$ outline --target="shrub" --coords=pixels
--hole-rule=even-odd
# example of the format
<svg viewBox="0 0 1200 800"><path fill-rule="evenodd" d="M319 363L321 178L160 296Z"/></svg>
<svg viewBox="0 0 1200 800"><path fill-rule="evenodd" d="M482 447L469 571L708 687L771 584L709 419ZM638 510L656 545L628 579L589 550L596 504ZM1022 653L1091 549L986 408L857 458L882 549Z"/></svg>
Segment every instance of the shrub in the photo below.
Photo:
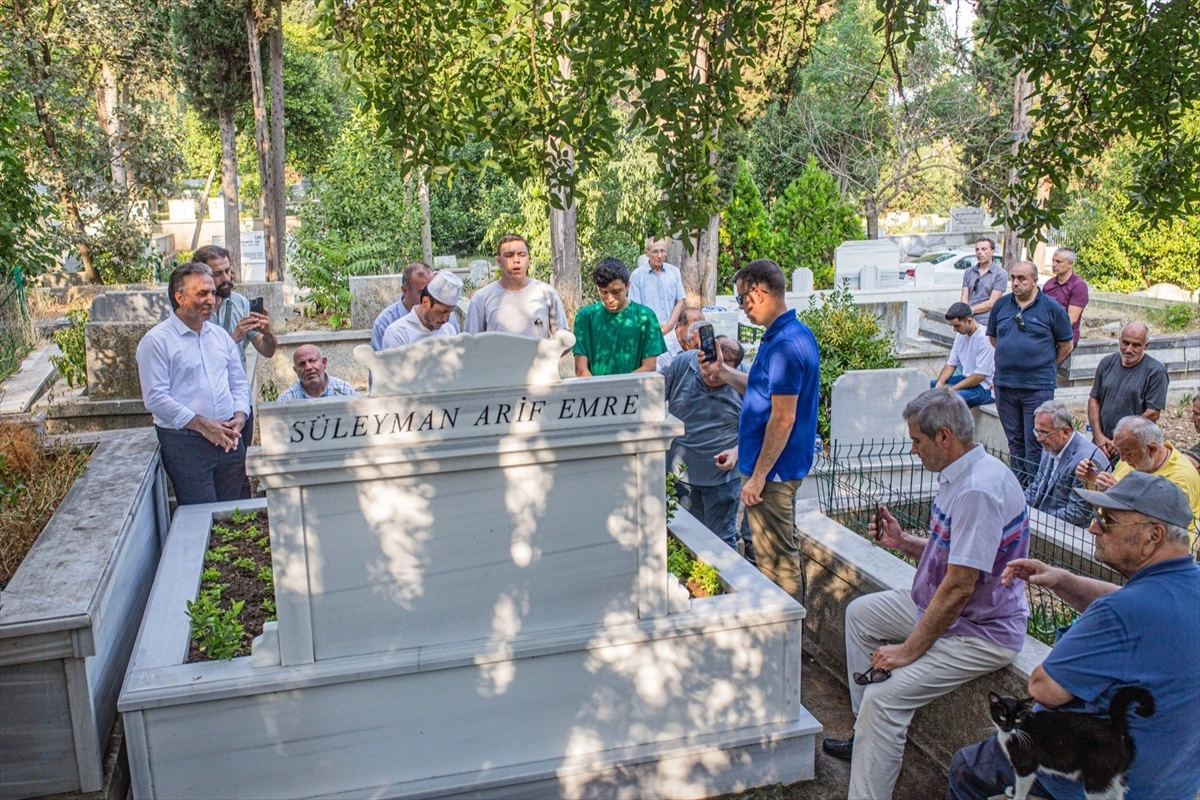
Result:
<svg viewBox="0 0 1200 800"><path fill-rule="evenodd" d="M761 198L761 194L745 159L739 157L736 177L732 188L730 201L722 213L720 233L720 253L718 259L718 280L720 288L731 285L733 275L747 263L757 258L772 257L774 253L774 237L771 219Z"/></svg>
<svg viewBox="0 0 1200 800"><path fill-rule="evenodd" d="M814 295L809 308L796 314L812 331L821 350L818 433L827 440L829 436L830 404L832 385L844 372L851 370L894 368L900 366L899 360L894 356L892 340L888 332L882 329L878 318L865 307L856 305L851 292L844 287L830 292L824 297L824 302L818 305Z"/></svg>
<svg viewBox="0 0 1200 800"><path fill-rule="evenodd" d="M834 250L845 241L864 239L864 231L854 207L844 200L832 175L819 167L814 157L810 155L804 170L798 179L794 180L772 207L771 216L774 232L775 259L788 275L796 268L805 267L813 271L815 288L825 288L833 285L833 262Z"/></svg>
<svg viewBox="0 0 1200 800"><path fill-rule="evenodd" d="M1160 328L1168 332L1177 332L1185 330L1200 320L1200 308L1189 304L1177 303L1164 308L1155 310L1150 313L1151 321Z"/></svg>
<svg viewBox="0 0 1200 800"><path fill-rule="evenodd" d="M68 325L54 333L55 342L61 351L61 356L50 356L50 360L60 376L72 388L86 383L87 373L85 339L85 327L90 318L90 311L86 308L77 308L67 312Z"/></svg>

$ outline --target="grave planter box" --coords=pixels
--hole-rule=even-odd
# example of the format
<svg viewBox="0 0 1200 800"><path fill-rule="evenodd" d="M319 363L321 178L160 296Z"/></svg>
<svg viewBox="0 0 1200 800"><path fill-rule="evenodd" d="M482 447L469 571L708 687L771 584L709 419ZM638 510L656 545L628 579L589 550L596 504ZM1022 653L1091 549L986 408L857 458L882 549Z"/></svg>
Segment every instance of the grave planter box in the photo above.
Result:
<svg viewBox="0 0 1200 800"><path fill-rule="evenodd" d="M705 797L763 784L812 778L816 722L800 703L802 607L682 511L669 528L683 544L718 570L730 593L694 601L673 597L666 567L665 450L682 426L663 412L661 376L645 375L558 382L556 361L567 342L536 342L491 334L430 340L384 354L356 351L374 373L374 396L260 405L262 449L251 454L250 469L266 488L278 622L268 624L249 655L226 662L184 663L190 641L184 607L197 593L212 520L246 502L183 508L175 518L121 697L134 793L139 800L225 797L630 796ZM535 363L520 362L538 347Z"/></svg>
<svg viewBox="0 0 1200 800"><path fill-rule="evenodd" d="M4 708L0 723L0 797L6 800L67 792L97 791L103 783L102 757L115 716L118 694L156 568L169 517L157 441L152 430L139 430L99 441L84 474L77 480L0 597L0 693Z"/></svg>

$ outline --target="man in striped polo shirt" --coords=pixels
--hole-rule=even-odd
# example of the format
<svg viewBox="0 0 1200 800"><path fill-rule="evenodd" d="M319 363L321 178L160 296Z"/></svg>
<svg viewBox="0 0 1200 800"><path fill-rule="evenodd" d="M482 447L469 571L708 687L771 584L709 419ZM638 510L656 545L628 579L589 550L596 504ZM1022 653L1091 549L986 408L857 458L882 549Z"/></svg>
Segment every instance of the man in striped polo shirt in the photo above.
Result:
<svg viewBox="0 0 1200 800"><path fill-rule="evenodd" d="M913 399L903 411L913 449L926 469L939 473L939 486L931 512L929 537L907 533L883 506L868 529L880 546L898 550L919 562L911 590L882 591L855 599L847 608L845 626L851 706L856 716L854 735L848 740L827 739L822 747L832 756L851 759L849 798L890 798L900 771L908 725L917 709L974 678L1010 664L1023 646L1028 615L1024 583L1017 580L1006 586L1000 579L1008 562L1028 555L1029 531L1026 504L1020 484L1008 468L973 441L973 418L965 402L954 391L938 386Z"/></svg>

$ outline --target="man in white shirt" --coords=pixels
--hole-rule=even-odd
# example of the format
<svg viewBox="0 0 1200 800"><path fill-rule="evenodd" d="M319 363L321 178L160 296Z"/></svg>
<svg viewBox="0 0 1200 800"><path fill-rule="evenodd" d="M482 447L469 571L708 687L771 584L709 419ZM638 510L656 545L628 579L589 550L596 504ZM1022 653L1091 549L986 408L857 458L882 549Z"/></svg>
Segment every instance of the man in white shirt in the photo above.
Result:
<svg viewBox="0 0 1200 800"><path fill-rule="evenodd" d="M170 277L168 290L174 312L145 335L137 347L136 356L144 404L153 417L163 462L180 505L248 498L245 470L246 446L243 428L250 410L248 386L237 345L224 330L209 321L215 309L215 286L209 267L193 262L179 266Z"/></svg>
<svg viewBox="0 0 1200 800"><path fill-rule="evenodd" d="M703 322L704 318L702 310L692 307L685 307L682 311L673 332L668 334L664 337L667 351L658 357L656 368L658 372L663 373L676 357L690 350L698 349L699 341L692 328L694 323Z"/></svg>
<svg viewBox="0 0 1200 800"><path fill-rule="evenodd" d="M946 386L959 394L970 408L995 402L992 392L992 381L995 369L994 362L995 351L987 337L985 329L976 322L970 305L964 302L955 302L946 312L945 317L957 334L947 362L936 380L930 383L931 387ZM960 367L962 374L956 374Z"/></svg>
<svg viewBox="0 0 1200 800"><path fill-rule="evenodd" d="M670 333L678 322L686 296L679 267L665 262L667 245L665 240L660 239L651 242L646 249L647 264L634 270L631 276L628 294L631 301L648 307L654 311L664 335Z"/></svg>
<svg viewBox="0 0 1200 800"><path fill-rule="evenodd" d="M500 239L497 257L501 272L499 280L478 290L471 299L464 329L466 333L501 332L533 338L551 338L559 331L568 329L565 312L559 295L551 286L528 276L530 260L528 245L524 237L516 234L506 234Z"/></svg>
<svg viewBox="0 0 1200 800"><path fill-rule="evenodd" d="M384 333L381 349L385 350L408 345L425 338L436 336L455 335L455 331L447 324L461 296L462 282L452 271L442 270L437 272L420 294L420 302L405 315L388 326Z"/></svg>
<svg viewBox="0 0 1200 800"><path fill-rule="evenodd" d="M377 351L382 349L383 336L387 328L394 322L410 312L420 301L421 293L432 279L434 275L433 270L423 262L414 262L405 266L401 274L401 296L397 301L382 311L374 321L371 340L371 348Z"/></svg>
<svg viewBox="0 0 1200 800"><path fill-rule="evenodd" d="M293 368L299 380L278 396L278 401L290 401L339 396L356 396L357 392L348 382L327 374L328 360L316 345L306 344L297 348L293 355Z"/></svg>

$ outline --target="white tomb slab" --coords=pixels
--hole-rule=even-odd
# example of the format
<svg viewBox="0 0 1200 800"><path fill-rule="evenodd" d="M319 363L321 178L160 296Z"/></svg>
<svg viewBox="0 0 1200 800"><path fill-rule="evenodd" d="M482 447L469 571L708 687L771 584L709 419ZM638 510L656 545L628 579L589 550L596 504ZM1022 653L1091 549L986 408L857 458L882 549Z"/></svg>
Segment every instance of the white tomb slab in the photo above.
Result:
<svg viewBox="0 0 1200 800"><path fill-rule="evenodd" d="M240 237L241 247L241 272L236 278L241 283L266 280L266 252L265 233L261 231L242 232ZM225 237L221 235L212 236L212 244L224 247Z"/></svg>
<svg viewBox="0 0 1200 800"><path fill-rule="evenodd" d="M551 797L626 796L700 797L813 777L814 740L820 726L800 704L802 608L683 511L668 525L665 514L665 452L684 426L665 413L662 376L647 373L561 381L556 363L574 335L561 331L553 342L495 333L434 338L380 354L360 346L354 355L375 375L371 396L259 405L262 448L251 451L247 467L266 490L278 619L255 642L252 655L227 662L182 663L189 635L183 605L195 597L210 524L237 504L184 507L176 517L122 695L135 797L141 798L415 796ZM689 601L666 571L666 531L718 569L728 594Z"/></svg>
<svg viewBox="0 0 1200 800"><path fill-rule="evenodd" d="M874 442L888 449L895 449L894 440L908 440L908 430L901 413L907 403L929 388L929 380L915 368L863 370L846 371L834 382L831 393L831 422L830 436L834 447L856 447Z"/></svg>
<svg viewBox="0 0 1200 800"><path fill-rule="evenodd" d="M195 222L197 214L197 210L196 201L192 199L170 199L168 202L168 218L170 222Z"/></svg>

